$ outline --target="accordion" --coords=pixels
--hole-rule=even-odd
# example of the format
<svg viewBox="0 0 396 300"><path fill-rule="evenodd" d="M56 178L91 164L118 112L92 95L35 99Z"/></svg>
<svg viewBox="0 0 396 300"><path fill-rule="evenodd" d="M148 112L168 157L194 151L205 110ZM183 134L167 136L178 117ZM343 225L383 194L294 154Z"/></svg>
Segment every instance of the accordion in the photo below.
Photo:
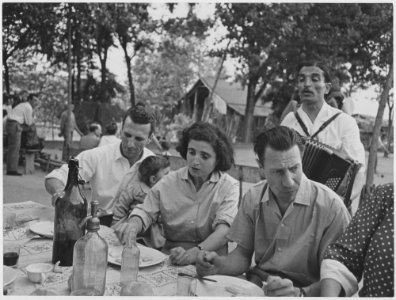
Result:
<svg viewBox="0 0 396 300"><path fill-rule="evenodd" d="M356 162L346 158L337 151L329 146L312 139L305 139L305 148L302 160L302 166L304 174L311 180L324 184L334 191L344 199L344 203L348 208L350 205L350 197L356 174L360 167L360 164Z"/></svg>

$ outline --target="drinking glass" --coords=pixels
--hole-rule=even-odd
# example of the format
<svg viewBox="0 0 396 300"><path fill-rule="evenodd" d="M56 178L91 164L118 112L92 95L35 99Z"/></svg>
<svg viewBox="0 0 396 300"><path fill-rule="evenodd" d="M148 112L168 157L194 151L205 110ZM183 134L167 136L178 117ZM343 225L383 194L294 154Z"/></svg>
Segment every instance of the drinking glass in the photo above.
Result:
<svg viewBox="0 0 396 300"><path fill-rule="evenodd" d="M20 252L20 248L21 248L20 244L19 244L15 242L7 242L9 243L4 243L3 248L3 265L13 267L17 266L19 258Z"/></svg>

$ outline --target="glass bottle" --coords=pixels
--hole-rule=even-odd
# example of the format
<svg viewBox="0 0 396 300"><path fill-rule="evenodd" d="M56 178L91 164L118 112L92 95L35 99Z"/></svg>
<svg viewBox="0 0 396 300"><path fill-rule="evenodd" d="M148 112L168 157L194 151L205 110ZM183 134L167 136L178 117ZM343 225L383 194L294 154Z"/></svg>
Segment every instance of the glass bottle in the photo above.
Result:
<svg viewBox="0 0 396 300"><path fill-rule="evenodd" d="M121 288L126 287L134 282L136 282L139 268L140 251L138 247L136 242L136 238L137 234L135 229L132 229L130 233L130 238L127 243L123 250L122 254L121 267Z"/></svg>
<svg viewBox="0 0 396 300"><path fill-rule="evenodd" d="M71 158L68 164L68 177L66 186L62 194L56 199L54 204L55 208L54 228L52 261L54 264L60 260L60 266L72 266L73 260L73 251L75 242L82 236L85 234L85 222L87 215L87 210L88 204L86 198L81 192L78 180L78 171L79 165L77 159Z"/></svg>
<svg viewBox="0 0 396 300"><path fill-rule="evenodd" d="M100 228L100 222L97 215L98 205L98 201L93 201L91 204L91 213L92 217L87 221L87 234L79 239L75 244L73 258L72 284L71 285L72 295L87 295L100 296L105 294L106 273L108 254L108 246L105 240L97 233Z"/></svg>

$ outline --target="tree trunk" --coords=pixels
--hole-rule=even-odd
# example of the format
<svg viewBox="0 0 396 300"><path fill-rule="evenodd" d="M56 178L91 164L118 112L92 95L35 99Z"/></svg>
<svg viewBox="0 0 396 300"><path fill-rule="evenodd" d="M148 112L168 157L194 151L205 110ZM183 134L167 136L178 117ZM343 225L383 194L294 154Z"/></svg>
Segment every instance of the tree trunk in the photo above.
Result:
<svg viewBox="0 0 396 300"><path fill-rule="evenodd" d="M372 142L370 146L368 162L367 170L366 185L366 192L370 192L370 187L373 185L375 168L375 162L377 158L378 140L383 119L383 116L387 100L389 96L389 92L392 86L393 80L393 60L390 65L390 69L388 73L385 85L381 95L377 114L374 127L373 132Z"/></svg>
<svg viewBox="0 0 396 300"><path fill-rule="evenodd" d="M216 75L215 81L212 88L210 92L209 98L205 99L203 112L202 119L203 122L207 122L210 118L211 113L213 108L213 94L216 88L218 81L220 77L221 73L227 53L228 48L230 44L231 40L228 43L226 48L223 53L218 71Z"/></svg>
<svg viewBox="0 0 396 300"><path fill-rule="evenodd" d="M388 157L389 150L390 152L391 151L391 147L393 140L393 109L394 105L390 105L389 100L388 103L389 110L388 119L388 124L387 137L387 141L386 146L388 151L387 151L384 152L384 157Z"/></svg>
<svg viewBox="0 0 396 300"><path fill-rule="evenodd" d="M247 97L246 104L245 114L243 124L243 132L242 141L246 143L248 143L252 141L252 132L253 134L252 128L254 120L254 110L256 102L255 91L257 83L257 79L254 78L249 80Z"/></svg>
<svg viewBox="0 0 396 300"><path fill-rule="evenodd" d="M68 111L66 124L66 128L67 128L64 136L65 140L63 147L62 156L62 160L67 162L69 159L71 143L71 124L70 120L71 116L71 112L72 94L72 62L71 57L72 59L71 42L71 8L69 5L69 14L67 22L68 30L68 86Z"/></svg>
<svg viewBox="0 0 396 300"><path fill-rule="evenodd" d="M107 93L106 92L106 71L107 53L107 49L105 49L104 52L103 59L100 59L101 65L101 102L105 102Z"/></svg>
<svg viewBox="0 0 396 300"><path fill-rule="evenodd" d="M198 116L198 88L197 88L194 95L194 104L192 118L193 122L197 122Z"/></svg>
<svg viewBox="0 0 396 300"><path fill-rule="evenodd" d="M127 46L125 42L122 42L121 44L123 49L127 68L128 81L130 90L130 102L132 107L134 107L136 103L135 102L135 92L132 74L131 61L131 59L128 54L127 50Z"/></svg>
<svg viewBox="0 0 396 300"><path fill-rule="evenodd" d="M9 70L7 62L7 59L3 57L4 75L4 81L6 89L7 94L9 95L10 93L10 89L9 74ZM4 56L4 51L3 54Z"/></svg>
<svg viewBox="0 0 396 300"><path fill-rule="evenodd" d="M76 39L75 43L76 51L75 49L76 55L76 66L77 70L76 87L76 95L77 95L75 103L77 107L80 104L82 96L81 85L81 72L82 74L81 68L82 70L81 61L81 41L80 34L77 29L76 35Z"/></svg>

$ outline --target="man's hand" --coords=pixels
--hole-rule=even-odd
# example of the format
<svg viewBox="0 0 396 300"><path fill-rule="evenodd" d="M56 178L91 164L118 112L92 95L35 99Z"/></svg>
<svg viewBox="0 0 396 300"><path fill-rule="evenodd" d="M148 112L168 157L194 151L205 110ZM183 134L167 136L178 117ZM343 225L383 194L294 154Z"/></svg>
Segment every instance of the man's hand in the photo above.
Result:
<svg viewBox="0 0 396 300"><path fill-rule="evenodd" d="M296 297L300 296L300 290L297 288L293 286L293 282L291 280L282 278L278 276L268 276L267 283L267 284L264 288L265 295L268 296L273 296L292 297Z"/></svg>
<svg viewBox="0 0 396 300"><path fill-rule="evenodd" d="M170 257L169 257L172 264L177 265L186 265L193 264L196 262L196 258L199 251L200 250L196 247L191 248L188 250L183 249L185 248L179 247L175 247L170 250Z"/></svg>
<svg viewBox="0 0 396 300"><path fill-rule="evenodd" d="M223 265L223 259L216 252L200 251L197 256L196 263L196 270L198 275L201 276L213 275L218 273L220 269Z"/></svg>
<svg viewBox="0 0 396 300"><path fill-rule="evenodd" d="M52 206L55 206L55 203L58 198L60 198L64 197L65 193L64 190L62 190L55 192L51 197L51 202Z"/></svg>
<svg viewBox="0 0 396 300"><path fill-rule="evenodd" d="M112 226L116 234L123 245L127 244L128 241L132 238L131 236L131 232L134 228L136 232L136 234L140 233L142 227L140 223L134 219L132 220L119 223L118 223Z"/></svg>

